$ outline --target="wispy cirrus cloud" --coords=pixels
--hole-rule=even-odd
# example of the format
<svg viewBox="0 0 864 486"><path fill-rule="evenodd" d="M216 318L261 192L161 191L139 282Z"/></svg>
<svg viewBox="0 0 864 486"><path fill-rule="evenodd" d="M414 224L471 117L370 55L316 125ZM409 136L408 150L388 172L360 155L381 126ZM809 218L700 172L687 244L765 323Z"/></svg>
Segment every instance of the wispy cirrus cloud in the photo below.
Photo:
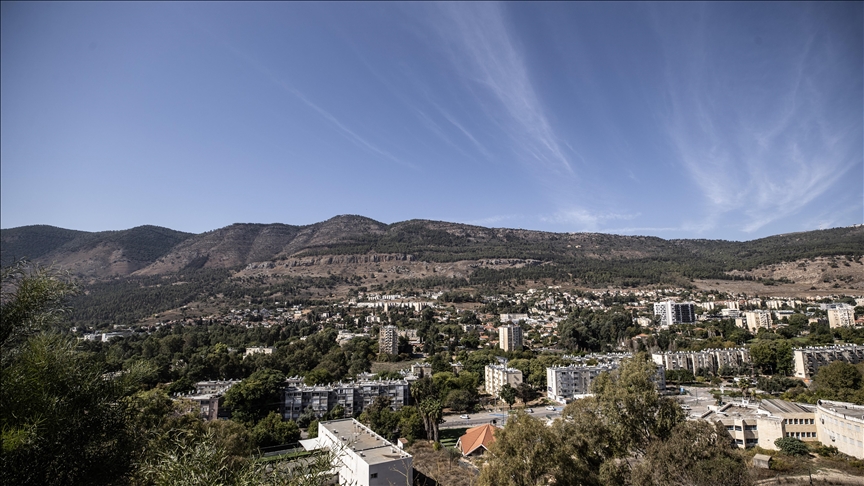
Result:
<svg viewBox="0 0 864 486"><path fill-rule="evenodd" d="M393 155L360 135L341 121L329 111L310 100L308 97L256 59L231 43L223 36L217 34L197 22L193 22L194 26L208 35L222 45L238 58L267 78L273 83L292 95L315 112L340 132L344 137L357 146L382 158L412 169L419 169L416 165L401 159Z"/></svg>
<svg viewBox="0 0 864 486"><path fill-rule="evenodd" d="M848 109L837 102L836 93L848 92L853 83L846 82L838 47L825 39L825 34L812 29L792 43L769 50L760 50L760 43L747 47L754 51L747 56L731 55L719 47L718 39L711 39L710 12L704 9L689 35L693 42L683 43L666 38L667 68L666 77L669 106L663 125L678 161L703 195L706 203L705 229L712 229L721 220L734 221L733 226L746 233L752 233L776 221L796 215L832 189L853 169L861 167L862 126L861 109ZM740 38L726 38L725 43L741 42ZM861 92L849 101L861 100ZM782 49L784 56L777 55L776 49Z"/></svg>
<svg viewBox="0 0 864 486"><path fill-rule="evenodd" d="M462 77L471 84L470 89L480 95L478 101L486 112L488 119L504 131L519 159L544 171L572 177L575 173L547 116L531 80L526 63L509 31L499 5L490 3L446 3L439 5L443 16L439 17L435 27L449 48L450 60ZM480 143L452 117L446 118L476 143Z"/></svg>
<svg viewBox="0 0 864 486"><path fill-rule="evenodd" d="M598 231L606 223L610 221L631 220L639 217L640 213L622 213L607 211L592 211L584 208L576 207L561 210L551 215L540 216L540 220L547 223L557 224L561 225L574 226L583 231Z"/></svg>

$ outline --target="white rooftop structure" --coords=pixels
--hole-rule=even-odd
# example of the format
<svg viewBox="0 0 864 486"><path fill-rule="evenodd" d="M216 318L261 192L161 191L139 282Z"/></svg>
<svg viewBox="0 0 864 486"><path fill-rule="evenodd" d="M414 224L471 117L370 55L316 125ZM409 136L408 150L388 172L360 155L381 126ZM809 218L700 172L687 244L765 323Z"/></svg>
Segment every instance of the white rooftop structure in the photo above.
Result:
<svg viewBox="0 0 864 486"><path fill-rule="evenodd" d="M372 486L413 485L413 460L411 455L401 449L399 445L391 443L355 419L345 419L332 421L319 422L317 439L304 440L300 443L308 450L328 448L334 453L334 469L338 469L339 483L345 485Z"/></svg>

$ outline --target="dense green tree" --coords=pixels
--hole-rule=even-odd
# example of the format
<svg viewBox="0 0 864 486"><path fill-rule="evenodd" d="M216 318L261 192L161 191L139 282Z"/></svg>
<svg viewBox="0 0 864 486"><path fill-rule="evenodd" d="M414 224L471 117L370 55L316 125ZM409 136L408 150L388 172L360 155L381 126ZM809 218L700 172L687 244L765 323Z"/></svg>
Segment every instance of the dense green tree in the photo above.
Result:
<svg viewBox="0 0 864 486"><path fill-rule="evenodd" d="M512 387L509 383L505 383L501 388L498 394L501 400L508 404L508 408L512 409L512 405L516 402L517 394L517 389Z"/></svg>
<svg viewBox="0 0 864 486"><path fill-rule="evenodd" d="M21 259L10 266L0 269L0 280L3 284L0 288L0 348L5 356L9 351L10 347L20 343L20 339L39 331L44 330L61 319L65 314L65 300L75 293L76 289L70 282L51 269L37 266Z"/></svg>
<svg viewBox="0 0 864 486"><path fill-rule="evenodd" d="M451 409L453 411L467 411L471 410L476 402L476 393L473 394L467 390L459 389L454 389L449 392L444 400L444 406Z"/></svg>
<svg viewBox="0 0 864 486"><path fill-rule="evenodd" d="M137 390L143 376L150 372L138 363L121 373L110 374L98 356L77 351L75 340L44 332L63 315L63 299L73 291L72 286L50 271L17 261L13 266L2 269L0 316L0 424L2 431L2 455L0 459L0 481L4 484L111 484L130 474L134 454L142 447L141 436L132 429L123 399Z"/></svg>
<svg viewBox="0 0 864 486"><path fill-rule="evenodd" d="M642 354L624 362L616 372L600 374L592 384L592 390L595 395L598 413L607 421L613 439L624 449L644 454L649 443L656 439L665 440L675 426L685 418L683 412L674 400L659 395L654 381L656 366L647 355Z"/></svg>
<svg viewBox="0 0 864 486"><path fill-rule="evenodd" d="M807 444L795 437L781 437L774 441L775 446L783 453L789 455L809 455L809 450Z"/></svg>
<svg viewBox="0 0 864 486"><path fill-rule="evenodd" d="M9 357L4 357L0 390L3 453L0 480L3 484L109 484L129 473L134 453L142 446L136 440L137 435L130 427L120 400L132 391L127 384L135 378L129 374L106 379L104 366L92 356L75 351L75 342L55 335L43 335L30 338Z"/></svg>
<svg viewBox="0 0 864 486"><path fill-rule="evenodd" d="M420 416L423 422L427 440L438 441L439 433L439 423L442 418L443 403L440 397L440 392L435 383L431 377L424 377L412 383L410 389L411 395L413 398Z"/></svg>
<svg viewBox="0 0 864 486"><path fill-rule="evenodd" d="M633 468L632 481L633 486L676 486L680 485L707 486L719 485L742 486L751 484L746 463L733 444L728 434L720 424L715 425L702 421L687 421L677 425L668 440L652 442L643 460Z"/></svg>
<svg viewBox="0 0 864 486"><path fill-rule="evenodd" d="M231 387L225 394L224 406L231 409L232 418L248 424L254 424L265 418L271 411L278 411L282 400L282 394L284 379L283 373L273 370L265 369L254 372L250 377Z"/></svg>
<svg viewBox="0 0 864 486"><path fill-rule="evenodd" d="M275 412L270 412L267 416L256 424L251 430L251 435L254 442L257 447L266 447L291 443L300 439L300 429L294 421L285 421L279 413Z"/></svg>
<svg viewBox="0 0 864 486"><path fill-rule="evenodd" d="M596 485L750 484L745 463L732 444L726 431L704 422L685 422L683 413L673 400L659 396L653 381L657 369L643 354L625 361L616 372L603 374L595 380L594 396L574 401L566 406L561 418L548 427L527 415L517 413L497 435L490 452L487 466L481 469L480 484L521 485L559 484Z"/></svg>
<svg viewBox="0 0 864 486"><path fill-rule="evenodd" d="M544 426L539 420L520 412L510 418L506 427L495 434L495 441L489 450L490 466L482 468L478 482L478 486L531 486L548 484L563 460L557 437L550 428ZM566 484L577 478L571 478Z"/></svg>
<svg viewBox="0 0 864 486"><path fill-rule="evenodd" d="M361 414L359 420L380 435L392 441L397 439L399 419L399 415L391 410L391 398L385 395L379 395Z"/></svg>
<svg viewBox="0 0 864 486"><path fill-rule="evenodd" d="M823 389L831 393L843 392L849 390L856 390L861 387L862 381L862 376L857 367L849 363L842 361L834 361L829 364L819 368L814 379L814 385L819 389Z"/></svg>
<svg viewBox="0 0 864 486"><path fill-rule="evenodd" d="M400 436L406 438L410 444L418 439L423 438L425 433L423 419L417 407L413 406L403 406L399 412L399 426Z"/></svg>

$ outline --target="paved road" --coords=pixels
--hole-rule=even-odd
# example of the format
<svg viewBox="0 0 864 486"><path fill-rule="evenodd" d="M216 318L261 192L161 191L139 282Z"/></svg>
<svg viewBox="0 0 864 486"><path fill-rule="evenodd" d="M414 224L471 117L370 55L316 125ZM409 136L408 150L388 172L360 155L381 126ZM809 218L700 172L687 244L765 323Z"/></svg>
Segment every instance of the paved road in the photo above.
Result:
<svg viewBox="0 0 864 486"><path fill-rule="evenodd" d="M501 426L505 424L508 416L507 409L505 408L500 411L489 412L487 411L467 415L471 418L467 419L460 418L460 414L445 415L439 427L443 429L450 428L472 427L490 423L495 420L497 425ZM556 406L554 411L545 410L545 407L534 408L530 415L538 419L555 418L560 417L563 406Z"/></svg>

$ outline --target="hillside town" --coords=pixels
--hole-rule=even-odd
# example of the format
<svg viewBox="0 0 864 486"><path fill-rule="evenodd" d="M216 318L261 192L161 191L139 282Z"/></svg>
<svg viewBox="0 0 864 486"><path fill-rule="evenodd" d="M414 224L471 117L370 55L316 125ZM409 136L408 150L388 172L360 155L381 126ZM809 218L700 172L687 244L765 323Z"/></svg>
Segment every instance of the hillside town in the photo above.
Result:
<svg viewBox="0 0 864 486"><path fill-rule="evenodd" d="M461 451L465 464L479 466L499 430L517 410L552 426L568 405L593 396L597 377L616 372L622 363L644 355L653 367L651 379L658 394L675 399L690 420L722 424L737 448L778 451L777 439L791 438L832 448L851 458L864 459L864 406L849 401L817 399L811 403L797 401L790 391L811 389L821 369L834 363L864 364L864 298L835 295L781 298L694 292L686 290L566 291L555 285L507 294L455 299L441 292L412 295L366 293L324 306L281 305L228 309L224 314L193 317L95 333L73 328L81 340L102 343L195 327L224 326L248 330L277 328L301 324L308 334L296 337L301 342L328 331L336 346L351 346L353 341L366 342L377 351L378 372L366 370L328 382L292 375L277 384L279 418L301 425L301 446L309 450L329 448L338 456L348 454L352 463L368 463L368 470L399 470L413 475L412 456L406 447L421 437L396 437L368 420L384 407L395 415L418 406L422 398L416 387L430 379L445 389L437 428L461 432L452 446ZM239 379L201 381L174 395L174 400L191 404L204 420L224 420L232 417L230 390L244 381ZM612 341L586 347L574 346L565 336L575 317L585 314L626 316L627 321ZM280 345L259 342L224 350L248 361L278 356ZM339 469L340 481L359 484L386 484L355 475L354 468ZM772 335L785 342L789 349L763 349ZM377 440L396 454L372 455ZM828 333L830 340L809 341L821 333ZM355 439L339 442L346 429ZM354 454L355 446L371 454ZM783 374L783 387L774 386ZM849 341L834 338L848 335Z"/></svg>

